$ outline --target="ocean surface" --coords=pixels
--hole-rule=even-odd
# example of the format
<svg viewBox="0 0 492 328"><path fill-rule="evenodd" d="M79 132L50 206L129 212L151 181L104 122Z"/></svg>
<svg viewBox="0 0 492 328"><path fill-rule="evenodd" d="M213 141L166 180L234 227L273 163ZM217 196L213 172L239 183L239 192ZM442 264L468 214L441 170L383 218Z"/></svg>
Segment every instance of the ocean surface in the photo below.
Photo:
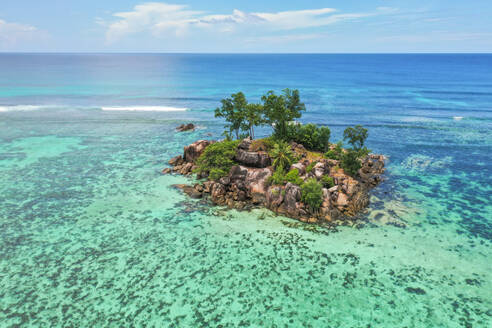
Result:
<svg viewBox="0 0 492 328"><path fill-rule="evenodd" d="M492 327L492 55L320 55L0 54L0 327ZM345 127L360 123L369 129L368 148L388 156L386 180L372 192L371 204L358 225L332 229L301 223L260 209L241 213L215 207L187 198L171 185L190 182L189 178L160 174L170 158L181 153L184 146L200 138L220 139L223 123L212 115L222 98L241 90L254 102L270 89L279 92L286 87L299 89L308 109L301 120L330 126L334 143L339 140ZM175 126L185 122L195 122L199 128L193 133L175 133ZM256 134L270 133L265 127Z"/></svg>

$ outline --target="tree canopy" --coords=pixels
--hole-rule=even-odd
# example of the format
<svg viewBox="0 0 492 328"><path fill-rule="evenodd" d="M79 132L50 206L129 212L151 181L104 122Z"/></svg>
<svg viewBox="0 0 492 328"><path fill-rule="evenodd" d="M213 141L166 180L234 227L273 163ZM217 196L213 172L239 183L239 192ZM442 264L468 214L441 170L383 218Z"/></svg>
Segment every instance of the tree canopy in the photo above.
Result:
<svg viewBox="0 0 492 328"><path fill-rule="evenodd" d="M367 140L368 134L368 130L364 128L360 125L356 125L355 127L349 127L345 129L343 134L344 138L344 140L348 140L348 143L351 144L354 150L359 150L363 148L366 138Z"/></svg>
<svg viewBox="0 0 492 328"><path fill-rule="evenodd" d="M270 124L273 128L275 137L282 140L286 140L288 137L288 125L296 119L300 118L302 115L302 111L305 111L305 105L300 100L300 95L298 90L284 89L282 95L276 95L272 90L262 97L265 119L266 123Z"/></svg>
<svg viewBox="0 0 492 328"><path fill-rule="evenodd" d="M225 126L226 129L225 134L229 136L234 134L237 139L244 136L250 136L254 139L254 127L264 124L263 115L263 106L260 104L249 104L245 96L242 92L239 92L231 95L231 98L226 98L221 100L222 106L215 110L215 117L223 117L227 123ZM245 134L241 134L241 130L245 132Z"/></svg>

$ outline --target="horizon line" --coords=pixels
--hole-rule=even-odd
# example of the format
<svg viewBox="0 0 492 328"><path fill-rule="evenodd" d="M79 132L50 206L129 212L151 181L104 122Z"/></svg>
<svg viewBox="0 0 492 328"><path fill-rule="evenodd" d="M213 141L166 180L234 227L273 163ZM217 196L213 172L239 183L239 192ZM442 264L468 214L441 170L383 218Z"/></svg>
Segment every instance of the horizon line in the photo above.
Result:
<svg viewBox="0 0 492 328"><path fill-rule="evenodd" d="M185 52L165 52L151 51L147 52L143 51L127 51L117 52L113 51L109 52L87 51L0 51L0 54L185 54L208 55L391 55L402 55L423 54L430 55L434 54L438 55L453 54L466 54L475 55L480 54L491 55L492 52L440 52Z"/></svg>

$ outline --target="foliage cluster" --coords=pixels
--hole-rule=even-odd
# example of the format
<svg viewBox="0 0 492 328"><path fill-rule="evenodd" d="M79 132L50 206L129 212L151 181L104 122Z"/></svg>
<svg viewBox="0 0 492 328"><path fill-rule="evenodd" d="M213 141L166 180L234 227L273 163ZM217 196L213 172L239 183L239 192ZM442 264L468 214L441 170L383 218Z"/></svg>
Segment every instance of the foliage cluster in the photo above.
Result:
<svg viewBox="0 0 492 328"><path fill-rule="evenodd" d="M322 204L323 200L323 196L322 185L314 178L310 178L301 186L301 190L302 200L305 204L309 206L311 210L315 211L315 210L319 209Z"/></svg>
<svg viewBox="0 0 492 328"><path fill-rule="evenodd" d="M232 166L236 164L234 160L236 149L240 141L236 140L237 141L225 141L214 143L206 147L204 151L196 162L197 168L195 172L198 173L208 173L211 180L217 180L228 174Z"/></svg>
<svg viewBox="0 0 492 328"><path fill-rule="evenodd" d="M224 128L228 129L224 133L227 139L232 139L232 134L234 134L237 140L248 135L254 138L254 127L265 123L263 116L263 108L261 104L249 104L245 96L242 92L239 92L231 95L231 98L226 98L221 100L222 106L215 110L215 117L223 117L227 123Z"/></svg>
<svg viewBox="0 0 492 328"><path fill-rule="evenodd" d="M276 139L288 141L288 127L291 122L301 117L301 112L305 110L305 106L300 100L300 95L298 90L284 89L282 95L277 95L272 91L267 92L261 99L263 103L248 103L244 94L240 92L231 95L231 97L221 100L221 106L215 110L215 117L222 117L227 122L225 126L226 130L224 133L228 139L234 135L237 139L250 135L254 140L254 127L267 124L273 127L273 135Z"/></svg>
<svg viewBox="0 0 492 328"><path fill-rule="evenodd" d="M269 138L258 139L253 141L250 147L250 150L255 152L260 151L267 151L267 152L273 149L275 145L275 141L273 137L267 137Z"/></svg>
<svg viewBox="0 0 492 328"><path fill-rule="evenodd" d="M312 123L303 125L301 124L293 124L289 125L287 138L302 145L309 150L324 152L328 149L329 145L329 141L331 132L329 128L323 126L319 127Z"/></svg>
<svg viewBox="0 0 492 328"><path fill-rule="evenodd" d="M298 169L292 169L285 175L284 182L287 183L289 182L293 184L301 186L304 182L301 178L300 178Z"/></svg>
<svg viewBox="0 0 492 328"><path fill-rule="evenodd" d="M341 159L343 155L342 143L340 140L335 146L334 148L325 153L325 157L329 159L336 160L341 160Z"/></svg>
<svg viewBox="0 0 492 328"><path fill-rule="evenodd" d="M299 175L299 171L296 169L290 170L289 172L285 173L284 169L280 167L279 166L269 178L267 182L270 185L283 185L290 182L291 183L300 186L305 182L300 177Z"/></svg>
<svg viewBox="0 0 492 328"><path fill-rule="evenodd" d="M276 95L272 90L262 97L265 118L265 122L273 127L273 136L280 140L288 141L288 128L291 123L302 116L302 111L305 111L305 105L300 100L300 95L298 90L284 89L282 95Z"/></svg>
<svg viewBox="0 0 492 328"><path fill-rule="evenodd" d="M323 187L328 189L334 186L335 186L334 179L331 177L327 175L323 175L321 179L321 184L322 182Z"/></svg>
<svg viewBox="0 0 492 328"><path fill-rule="evenodd" d="M314 166L318 163L314 161L312 162L306 167L306 171L307 173L311 173L314 167Z"/></svg>
<svg viewBox="0 0 492 328"><path fill-rule="evenodd" d="M370 151L364 145L366 140L368 136L368 130L364 128L360 125L356 125L355 127L349 127L345 129L343 134L344 138L353 147L347 150L342 156L340 165L346 173L353 176L357 175L358 171L361 167L361 163L360 158L368 155Z"/></svg>
<svg viewBox="0 0 492 328"><path fill-rule="evenodd" d="M275 144L273 148L269 153L269 154L273 161L273 166L275 169L279 167L283 168L289 168L295 160L294 154L289 144L280 140L279 142Z"/></svg>
<svg viewBox="0 0 492 328"><path fill-rule="evenodd" d="M267 183L269 185L283 185L285 180L285 172L283 168L284 167L277 167L273 174L268 178Z"/></svg>
<svg viewBox="0 0 492 328"><path fill-rule="evenodd" d="M361 163L360 161L358 152L352 149L349 149L343 156L340 163L341 168L343 168L344 172L352 176L356 176L358 172L358 171L361 167Z"/></svg>
<svg viewBox="0 0 492 328"><path fill-rule="evenodd" d="M354 150L359 150L363 148L365 141L367 138L368 134L368 130L364 128L360 125L356 125L355 127L348 127L345 129L343 134L344 140L347 140Z"/></svg>

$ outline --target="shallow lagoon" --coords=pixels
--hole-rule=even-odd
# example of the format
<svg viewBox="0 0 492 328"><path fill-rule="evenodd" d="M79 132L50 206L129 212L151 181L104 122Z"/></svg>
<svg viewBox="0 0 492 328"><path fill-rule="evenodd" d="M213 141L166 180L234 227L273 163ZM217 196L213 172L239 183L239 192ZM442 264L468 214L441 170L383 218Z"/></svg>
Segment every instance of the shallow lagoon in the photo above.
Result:
<svg viewBox="0 0 492 328"><path fill-rule="evenodd" d="M391 90L395 98L373 99L373 94L389 94L367 87L354 86L350 97L344 95L342 87L322 90L332 98L320 100L312 96L314 90L299 82L313 106L306 119L318 117L331 126L336 141L344 127L355 120L353 113L359 111L358 119L370 127L370 147L389 156L387 180L373 192L371 207L357 227L340 227L335 231L283 218L266 211L238 212L215 208L186 197L170 186L188 181L181 176L164 176L159 173L166 161L196 139L218 137L221 126L206 109L192 109L185 112L109 112L94 108L69 106L26 111L11 110L0 113L0 300L0 321L2 326L163 326L186 327L206 326L283 327L489 327L492 321L491 278L491 242L490 113L486 111L487 96L454 96L448 98L466 98L467 108L457 103L441 118L443 94L436 96L436 110L424 109L410 91ZM174 127L185 121L198 121L199 129L192 133L175 134ZM405 111L392 110L408 102L415 106ZM16 96L2 98L3 103L21 102ZM372 98L366 109L360 104ZM431 89L425 82L420 91ZM466 117L456 121L452 116ZM492 86L489 80L480 83Z"/></svg>

